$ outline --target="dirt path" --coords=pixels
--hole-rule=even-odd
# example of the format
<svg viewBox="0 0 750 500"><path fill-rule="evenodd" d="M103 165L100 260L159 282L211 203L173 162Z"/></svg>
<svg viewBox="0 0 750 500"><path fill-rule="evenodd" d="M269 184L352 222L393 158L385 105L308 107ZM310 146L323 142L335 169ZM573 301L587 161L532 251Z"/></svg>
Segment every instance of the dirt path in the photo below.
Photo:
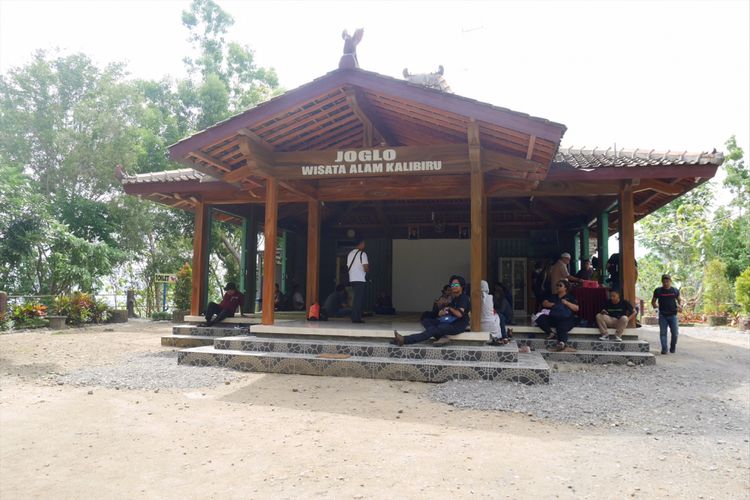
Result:
<svg viewBox="0 0 750 500"><path fill-rule="evenodd" d="M95 364L117 363L145 352L161 351L159 338L170 326L135 321L106 332L104 326L64 335L36 332L0 336L0 498L298 498L321 497L350 498L626 498L744 498L750 497L750 451L747 439L648 435L597 428L583 429L506 412L463 410L430 401L428 384L300 376L241 374L228 384L219 370L215 386L197 389L124 390L58 385L58 376ZM748 345L738 336L728 343L685 334L679 354L658 363L690 363L699 378L702 370L727 368L727 376L747 390L750 372L721 361L729 352L748 357ZM750 395L737 394L745 406Z"/></svg>

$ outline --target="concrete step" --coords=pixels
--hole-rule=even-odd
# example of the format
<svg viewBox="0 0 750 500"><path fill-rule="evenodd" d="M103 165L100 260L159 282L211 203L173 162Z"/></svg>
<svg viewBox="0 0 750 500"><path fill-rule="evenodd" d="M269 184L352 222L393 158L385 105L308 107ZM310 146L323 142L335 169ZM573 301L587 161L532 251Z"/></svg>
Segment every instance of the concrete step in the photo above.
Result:
<svg viewBox="0 0 750 500"><path fill-rule="evenodd" d="M594 340L593 339L585 340L577 337L569 339L569 344L573 347L579 350L583 350L601 352L650 352L650 343L643 340L625 340L622 342ZM542 350L557 345L555 340L550 341L540 338L528 339L514 338L519 347L524 346L529 346L535 350Z"/></svg>
<svg viewBox="0 0 750 500"><path fill-rule="evenodd" d="M400 347L381 341L370 342L340 339L330 340L322 340L295 338L280 338L251 336L216 339L213 346L219 350L255 351L262 352L283 352L317 355L327 353L346 354L357 357L368 357L462 361L505 362L517 362L518 348L514 342L501 346L464 345L452 343L444 347L435 347L430 344L416 344Z"/></svg>
<svg viewBox="0 0 750 500"><path fill-rule="evenodd" d="M546 339L546 334L539 328L535 326L522 326L510 325L507 327L512 329L513 335L519 338L537 338ZM583 327L577 327L572 329L569 333L569 338L592 339L596 339L602 335L597 328ZM634 328L629 328L624 330L622 338L629 340L638 340L638 329ZM608 329L608 333L614 337L615 329Z"/></svg>
<svg viewBox="0 0 750 500"><path fill-rule="evenodd" d="M193 335L172 335L161 337L161 346L184 348L206 346L212 346L217 337Z"/></svg>
<svg viewBox="0 0 750 500"><path fill-rule="evenodd" d="M177 325L172 327L172 335L188 335L212 337L222 337L246 335L250 335L250 330L249 326L239 326L241 325L227 326L199 327L192 325Z"/></svg>
<svg viewBox="0 0 750 500"><path fill-rule="evenodd" d="M279 352L266 352L219 349L212 347L199 347L179 351L178 364L198 366L217 366L253 372L370 378L427 382L443 382L456 379L479 380L504 380L530 385L549 382L549 367L539 353L519 354L517 363L451 361L428 359L411 359L370 356L354 356L343 358L325 358L326 354L314 354Z"/></svg>
<svg viewBox="0 0 750 500"><path fill-rule="evenodd" d="M657 360L651 352L608 352L588 350L579 350L576 352L553 352L544 350L537 351L549 362L565 361L579 363L610 364L625 364L630 361L638 365L655 365Z"/></svg>

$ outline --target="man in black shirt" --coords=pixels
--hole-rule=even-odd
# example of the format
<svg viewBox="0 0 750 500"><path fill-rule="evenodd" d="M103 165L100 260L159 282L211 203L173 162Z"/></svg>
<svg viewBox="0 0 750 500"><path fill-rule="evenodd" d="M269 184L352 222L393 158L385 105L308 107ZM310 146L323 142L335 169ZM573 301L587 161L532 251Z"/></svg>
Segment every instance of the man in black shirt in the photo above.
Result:
<svg viewBox="0 0 750 500"><path fill-rule="evenodd" d="M667 326L671 332L671 340L668 352L675 353L678 334L678 319L677 314L682 311L680 295L679 290L673 287L670 276L666 274L662 276L662 286L654 290L652 301L652 307L657 308L658 302L658 313L660 332L661 354L667 354Z"/></svg>
<svg viewBox="0 0 750 500"><path fill-rule="evenodd" d="M622 334L628 323L635 315L634 307L627 301L621 299L619 290L612 290L610 293L610 298L605 305L602 311L596 315L596 322L601 334L600 340L604 341L609 339L608 328L616 328L615 339L616 342L622 342Z"/></svg>

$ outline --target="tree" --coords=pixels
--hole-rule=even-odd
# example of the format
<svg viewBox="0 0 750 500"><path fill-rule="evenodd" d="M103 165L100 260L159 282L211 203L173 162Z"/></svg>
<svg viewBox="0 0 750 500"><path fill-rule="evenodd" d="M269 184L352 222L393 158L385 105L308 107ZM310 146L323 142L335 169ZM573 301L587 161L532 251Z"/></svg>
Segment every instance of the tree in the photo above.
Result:
<svg viewBox="0 0 750 500"><path fill-rule="evenodd" d="M188 39L197 55L183 59L191 76L190 80L179 83L179 95L191 113L191 121L197 129L203 129L237 112L243 111L269 98L279 91L278 78L274 69L259 67L255 64L254 52L248 47L234 42L227 42L225 37L234 22L233 17L212 0L193 0L189 10L183 11L182 22L189 32Z"/></svg>
<svg viewBox="0 0 750 500"><path fill-rule="evenodd" d="M726 265L718 259L713 259L707 263L705 271L705 290L703 295L704 313L716 315L726 313L732 298L732 289L726 275Z"/></svg>
<svg viewBox="0 0 750 500"><path fill-rule="evenodd" d="M681 293L689 308L693 308L699 303L703 290L703 279L706 243L710 229L710 205L713 199L713 193L709 184L703 184L690 192L675 200L641 220L637 228L638 241L648 250L653 259L646 262L653 267L661 267L661 272L656 271L654 276L649 276L649 268L644 269L644 259L639 260L639 282L644 282L666 272L670 273L674 281L680 285Z"/></svg>
<svg viewBox="0 0 750 500"><path fill-rule="evenodd" d="M750 171L744 161L744 153L742 149L737 146L736 139L734 135L726 141L725 145L727 149L723 166L726 171L726 177L724 181L724 186L729 189L734 196L731 204L739 209L739 216L747 215L750 204Z"/></svg>
<svg viewBox="0 0 750 500"><path fill-rule="evenodd" d="M736 299L745 314L750 314L750 267L747 267L735 282L735 291Z"/></svg>

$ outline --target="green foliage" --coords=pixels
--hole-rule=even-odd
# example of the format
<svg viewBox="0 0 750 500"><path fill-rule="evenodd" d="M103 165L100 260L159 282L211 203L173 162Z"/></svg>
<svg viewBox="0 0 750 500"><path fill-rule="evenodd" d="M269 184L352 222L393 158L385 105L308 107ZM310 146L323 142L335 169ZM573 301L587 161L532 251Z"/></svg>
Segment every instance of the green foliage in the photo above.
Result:
<svg viewBox="0 0 750 500"><path fill-rule="evenodd" d="M66 324L79 325L89 323L101 323L109 320L109 311L106 304L99 302L91 295L87 293L77 292L69 295L63 295L55 297L52 309L56 315L67 316Z"/></svg>
<svg viewBox="0 0 750 500"><path fill-rule="evenodd" d="M167 311L155 311L151 313L151 319L154 321L167 321L171 320L172 316L171 312Z"/></svg>
<svg viewBox="0 0 750 500"><path fill-rule="evenodd" d="M735 282L735 294L736 300L744 313L750 315L750 266L740 274L740 275Z"/></svg>
<svg viewBox="0 0 750 500"><path fill-rule="evenodd" d="M27 329L44 327L48 325L48 321L46 318L47 309L46 305L30 302L20 305L16 305L11 308L9 317L15 329Z"/></svg>
<svg viewBox="0 0 750 500"><path fill-rule="evenodd" d="M173 299L175 309L179 311L185 311L190 309L191 304L192 282L192 269L187 261L177 273L177 279L175 286Z"/></svg>
<svg viewBox="0 0 750 500"><path fill-rule="evenodd" d="M185 57L184 61L194 81L180 83L178 92L198 129L202 129L235 113L257 104L271 97L278 89L278 78L274 70L269 68L260 68L255 64L253 51L249 47L233 42L227 42L225 37L235 20L213 0L193 0L189 10L182 12L182 22L189 32L188 40L197 54L195 57Z"/></svg>
<svg viewBox="0 0 750 500"><path fill-rule="evenodd" d="M726 265L721 261L717 259L713 259L706 264L704 284L705 288L703 296L704 310L707 314L720 315L727 312L732 300L732 288L726 276Z"/></svg>
<svg viewBox="0 0 750 500"><path fill-rule="evenodd" d="M726 172L726 177L724 181L724 186L728 188L734 196L731 204L739 209L741 214L746 214L750 208L750 170L744 161L744 153L742 149L737 146L736 139L734 135L726 141L725 145L727 149L723 166Z"/></svg>

